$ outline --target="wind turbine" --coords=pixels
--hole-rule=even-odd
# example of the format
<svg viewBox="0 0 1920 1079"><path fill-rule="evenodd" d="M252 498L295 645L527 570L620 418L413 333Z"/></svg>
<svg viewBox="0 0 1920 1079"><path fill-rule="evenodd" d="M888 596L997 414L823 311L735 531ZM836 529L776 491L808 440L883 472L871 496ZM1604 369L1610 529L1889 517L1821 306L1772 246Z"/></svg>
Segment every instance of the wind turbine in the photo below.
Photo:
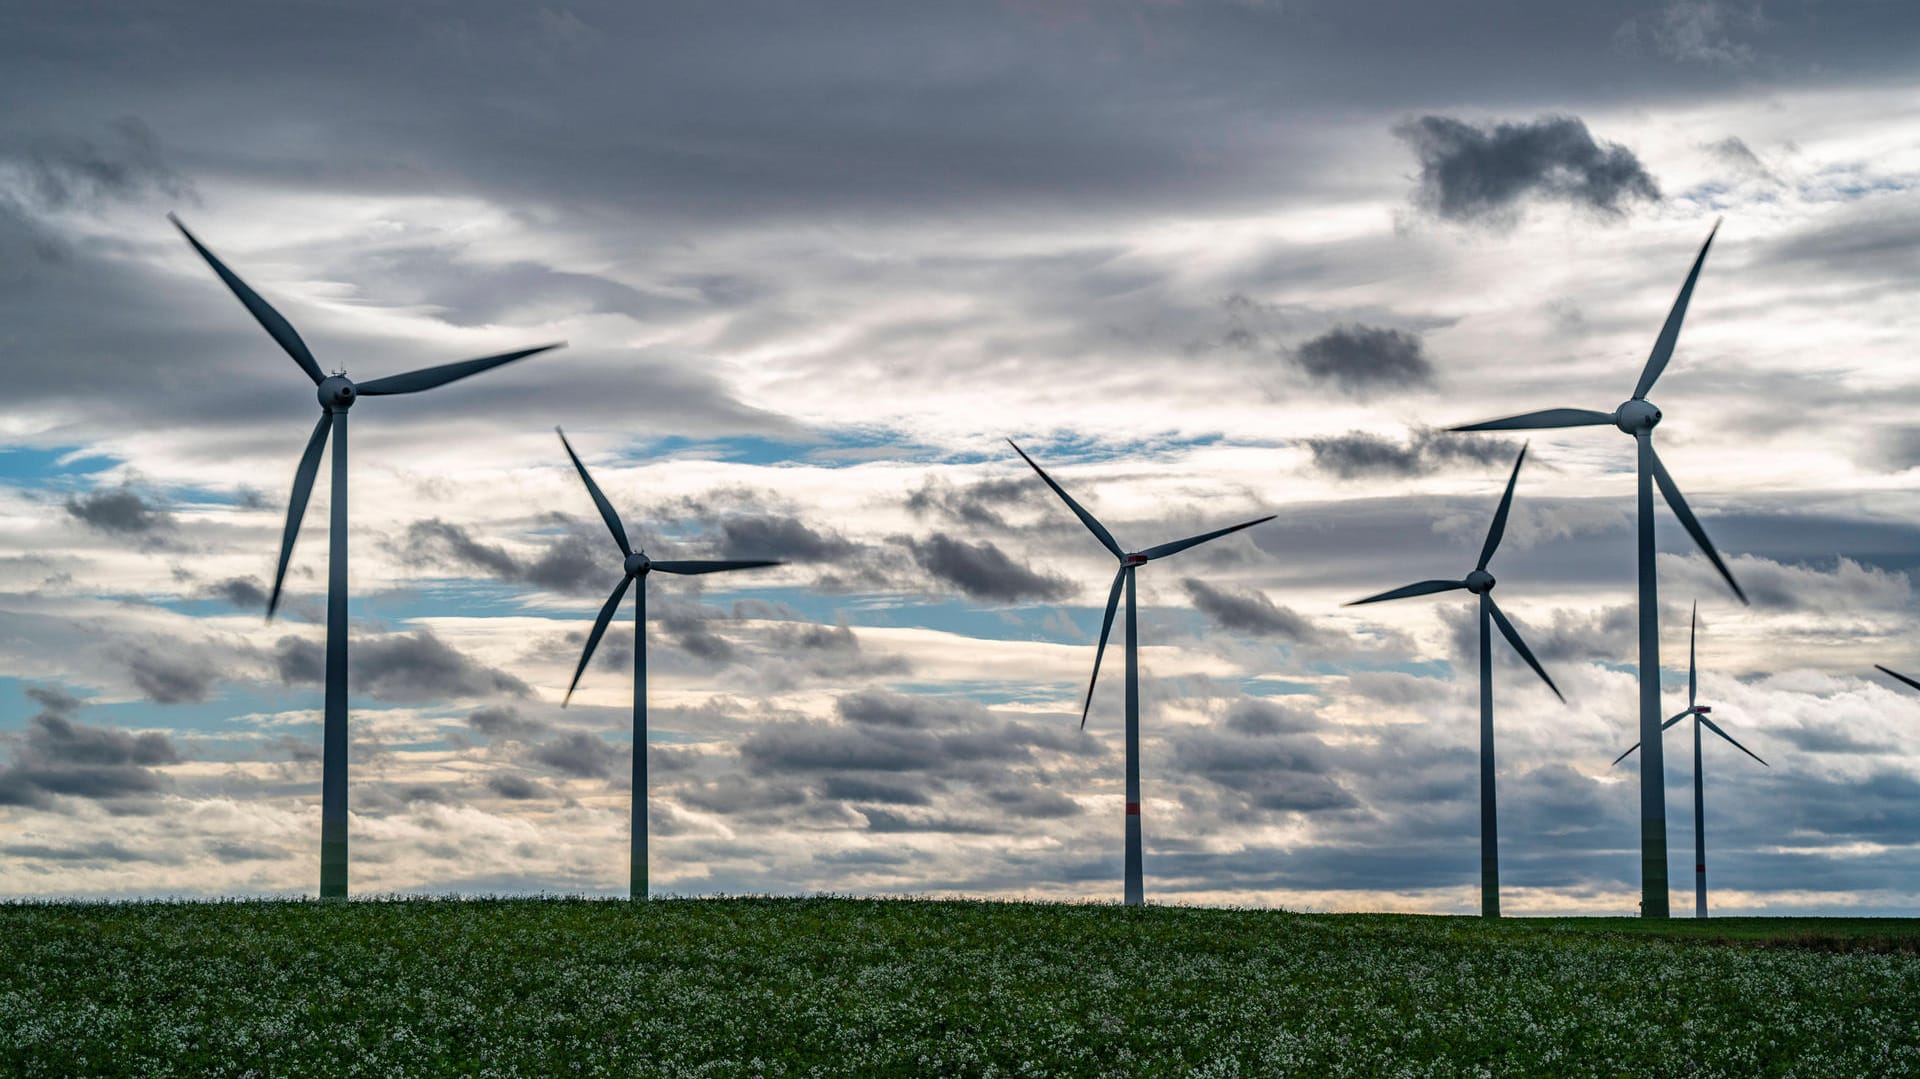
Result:
<svg viewBox="0 0 1920 1079"><path fill-rule="evenodd" d="M1357 600L1344 606L1352 606L1463 589L1479 597L1480 732L1482 916L1499 917L1499 888L1492 689L1491 622L1564 704L1564 698L1490 594L1497 580L1486 570L1504 535L1516 481L1527 452L1523 445L1493 520L1474 570L1461 580L1426 580Z"/></svg>
<svg viewBox="0 0 1920 1079"><path fill-rule="evenodd" d="M1662 919L1669 913L1666 815L1664 793L1664 757L1658 736L1661 720L1658 641L1658 615L1652 486L1656 483L1673 513L1743 603L1748 601L1654 450L1651 436L1663 413L1645 398L1670 361L1700 271L1719 225L1717 221L1698 254L1648 358L1631 398L1610 413L1574 408L1553 409L1451 428L1455 431L1541 429L1610 424L1637 439L1637 495L1640 737L1645 750L1641 755L1642 876L1643 880L1642 915Z"/></svg>
<svg viewBox="0 0 1920 1079"><path fill-rule="evenodd" d="M630 898L643 899L648 896L647 742L645 636L646 610L646 578L651 572L690 575L781 565L780 561L762 560L704 561L656 561L633 549L622 522L560 430L556 427L567 453L624 557L623 576L596 618L563 703L564 709L630 585L638 580L635 612L631 837L630 842Z"/></svg>
<svg viewBox="0 0 1920 1079"><path fill-rule="evenodd" d="M333 440L330 517L326 674L323 738L322 818L320 897L324 899L345 898L348 886L347 709L348 664L347 415L358 397L406 394L434 388L562 345L554 344L389 376L357 384L340 372L326 374L292 325L198 240L174 214L169 219L248 311L315 383L321 412L296 470L267 616L270 621L277 607L293 547L330 432Z"/></svg>
<svg viewBox="0 0 1920 1079"><path fill-rule="evenodd" d="M1694 647L1694 640L1697 630L1697 602L1690 625L1689 656L1688 709L1663 722L1660 728L1663 732L1690 715L1693 719L1694 794L1696 918L1707 918L1703 782L1701 746L1701 728L1702 724L1764 766L1766 762L1748 750L1707 717L1712 707L1696 704L1697 680ZM1642 745L1636 742L1612 762L1615 766Z"/></svg>
<svg viewBox="0 0 1920 1079"><path fill-rule="evenodd" d="M1106 607L1081 723L1084 730L1102 658L1124 586L1126 600L1125 639L1125 773L1126 790L1124 904L1141 905L1144 899L1139 762L1139 712L1135 570L1152 560L1161 559L1209 541L1273 519L1275 514L1131 553L1123 550L1108 530L1015 444L1008 442L1119 562Z"/></svg>

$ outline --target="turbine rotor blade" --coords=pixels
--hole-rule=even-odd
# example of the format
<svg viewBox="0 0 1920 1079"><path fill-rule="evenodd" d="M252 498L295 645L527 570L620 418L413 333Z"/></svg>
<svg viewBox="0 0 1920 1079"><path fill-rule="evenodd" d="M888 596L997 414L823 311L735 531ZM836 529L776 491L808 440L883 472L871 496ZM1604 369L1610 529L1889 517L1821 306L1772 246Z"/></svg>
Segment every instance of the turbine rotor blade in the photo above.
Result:
<svg viewBox="0 0 1920 1079"><path fill-rule="evenodd" d="M1527 446L1523 444L1489 530L1476 569L1484 571L1504 535L1518 474L1525 460Z"/></svg>
<svg viewBox="0 0 1920 1079"><path fill-rule="evenodd" d="M1429 579L1343 604L1348 607L1467 588L1466 582L1458 580L1449 580Z"/></svg>
<svg viewBox="0 0 1920 1079"><path fill-rule="evenodd" d="M587 641L575 673L563 701L562 708L566 707L590 659L603 636L634 578L624 575L599 613ZM637 627L637 632L643 632L645 627Z"/></svg>
<svg viewBox="0 0 1920 1079"><path fill-rule="evenodd" d="M556 426L556 432L603 519L624 555L632 556L633 550L620 518L592 478L560 428Z"/></svg>
<svg viewBox="0 0 1920 1079"><path fill-rule="evenodd" d="M1666 367L1674 350L1698 276L1720 223L1718 218L1701 248L1660 332L1634 392L1633 399L1640 400L1645 398Z"/></svg>
<svg viewBox="0 0 1920 1079"><path fill-rule="evenodd" d="M1750 602L1707 536L1703 527L1691 510L1658 456L1649 442L1649 459L1653 467L1653 478L1676 517L1744 605Z"/></svg>
<svg viewBox="0 0 1920 1079"><path fill-rule="evenodd" d="M503 354L421 369L356 384L356 389L361 396L408 394L438 387L535 354L561 347L565 343L555 343Z"/></svg>
<svg viewBox="0 0 1920 1079"><path fill-rule="evenodd" d="M332 411L323 411L312 433L298 465L289 503L278 564L267 610L267 618L271 620L276 610L282 591L284 577L289 565L292 550L314 484L321 455L332 427Z"/></svg>
<svg viewBox="0 0 1920 1079"><path fill-rule="evenodd" d="M308 347L288 321L232 271L194 236L176 215L169 213L168 218L256 320L299 365L316 385L326 377Z"/></svg>
<svg viewBox="0 0 1920 1079"><path fill-rule="evenodd" d="M1493 600L1489 593L1486 598L1489 611L1502 634L1540 678L1546 683L1564 705L1565 698L1522 639L1515 628Z"/></svg>
<svg viewBox="0 0 1920 1079"><path fill-rule="evenodd" d="M1764 766L1770 767L1766 762L1736 740L1705 715L1699 715L1700 721L1717 734Z"/></svg>
<svg viewBox="0 0 1920 1079"><path fill-rule="evenodd" d="M1697 683L1696 646L1697 630L1697 600L1693 605L1690 621L1688 702L1690 711L1696 703Z"/></svg>
<svg viewBox="0 0 1920 1079"><path fill-rule="evenodd" d="M726 571L767 567L783 565L782 561L772 560L692 561L669 561L653 560L648 563L651 570L673 574L694 575Z"/></svg>
<svg viewBox="0 0 1920 1079"><path fill-rule="evenodd" d="M1562 428L1595 425L1615 424L1615 414L1572 408L1557 408L1453 427L1447 430L1460 432Z"/></svg>
<svg viewBox="0 0 1920 1079"><path fill-rule="evenodd" d="M1034 470L1106 548L1117 558L1124 558L1124 553L1108 530L1076 501L1016 444L1009 439L1009 444Z"/></svg>
<svg viewBox="0 0 1920 1079"><path fill-rule="evenodd" d="M1920 690L1920 682L1880 665L1875 665L1877 669L1916 690Z"/></svg>
<svg viewBox="0 0 1920 1079"><path fill-rule="evenodd" d="M1124 583L1126 570L1124 565L1116 574L1105 611L1097 648L1095 661L1083 710L1081 729L1085 727L1106 644L1109 638Z"/></svg>
<svg viewBox="0 0 1920 1079"><path fill-rule="evenodd" d="M1676 723L1694 713L1689 710L1673 717L1665 721L1662 726L1662 731L1669 729ZM1641 745L1637 741L1612 762L1610 766L1617 765Z"/></svg>
<svg viewBox="0 0 1920 1079"><path fill-rule="evenodd" d="M1147 560L1160 559L1215 539L1274 519L1278 515L1269 515L1258 519L1216 530L1196 536L1155 546L1138 553Z"/></svg>

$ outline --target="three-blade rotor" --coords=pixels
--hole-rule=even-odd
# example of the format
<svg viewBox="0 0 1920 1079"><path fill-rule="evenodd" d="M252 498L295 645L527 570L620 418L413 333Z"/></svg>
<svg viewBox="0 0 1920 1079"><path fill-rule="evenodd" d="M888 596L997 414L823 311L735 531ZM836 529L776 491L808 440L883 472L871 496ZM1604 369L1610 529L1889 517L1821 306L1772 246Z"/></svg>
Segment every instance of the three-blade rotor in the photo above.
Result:
<svg viewBox="0 0 1920 1079"><path fill-rule="evenodd" d="M313 431L296 470L273 587L270 593L267 616L270 620L277 610L294 543L317 475L321 453L334 426L334 413L348 410L356 397L411 393L440 386L563 345L558 343L376 379L356 386L342 375L327 376L292 324L206 247L173 213L168 215L170 221L269 335L281 346L318 388L323 413Z"/></svg>
<svg viewBox="0 0 1920 1079"><path fill-rule="evenodd" d="M1652 430L1661 420L1661 412L1645 400L1671 360L1697 280L1720 223L1716 221L1695 260L1644 366L1631 399L1612 412L1573 408L1550 409L1450 428L1460 432L1541 429L1611 425L1645 440L1652 479L1678 520L1743 604L1749 601L1654 450L1651 441Z"/></svg>
<svg viewBox="0 0 1920 1079"><path fill-rule="evenodd" d="M1009 444L1081 521L1094 536L1119 562L1104 611L1092 673L1083 706L1081 726L1085 726L1105 649L1124 589L1128 571L1151 561L1158 560L1273 519L1278 515L1270 515L1131 553L1124 551L1106 527L1076 501L1042 468L1010 438Z"/></svg>
<svg viewBox="0 0 1920 1079"><path fill-rule="evenodd" d="M1492 598L1491 591L1496 581L1486 569L1504 537L1518 476L1526 457L1527 449L1524 445L1519 453L1484 542L1474 571L1461 580L1432 579L1418 582L1349 602L1343 606L1355 606L1458 590L1467 590L1483 597L1492 621L1513 648L1564 704L1565 699L1513 625Z"/></svg>
<svg viewBox="0 0 1920 1079"><path fill-rule="evenodd" d="M625 559L622 577L599 612L563 701L563 709L567 705L588 663L632 583L654 571L682 575L693 575L782 565L778 560L654 560L633 549L622 521L560 429L555 428L571 461Z"/></svg>
<svg viewBox="0 0 1920 1079"><path fill-rule="evenodd" d="M1688 706L1686 710L1664 721L1661 727L1663 732L1691 715L1716 734L1764 766L1770 766L1712 721L1707 714L1710 709L1696 704L1697 680L1696 648L1697 632L1697 603L1695 603L1690 621L1688 690ZM1636 742L1611 762L1610 767L1618 764L1640 747L1641 742Z"/></svg>

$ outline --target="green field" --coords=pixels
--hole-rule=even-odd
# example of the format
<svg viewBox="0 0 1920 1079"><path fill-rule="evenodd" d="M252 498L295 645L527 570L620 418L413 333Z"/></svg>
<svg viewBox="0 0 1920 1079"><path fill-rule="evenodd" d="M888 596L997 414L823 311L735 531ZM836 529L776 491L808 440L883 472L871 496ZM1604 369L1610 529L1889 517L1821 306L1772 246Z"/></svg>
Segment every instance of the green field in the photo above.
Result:
<svg viewBox="0 0 1920 1079"><path fill-rule="evenodd" d="M534 900L0 905L0 1074L29 1076L794 1075L1607 1075L1920 1075L1920 922L1848 920L1481 919L1087 905L819 899L600 901Z"/></svg>

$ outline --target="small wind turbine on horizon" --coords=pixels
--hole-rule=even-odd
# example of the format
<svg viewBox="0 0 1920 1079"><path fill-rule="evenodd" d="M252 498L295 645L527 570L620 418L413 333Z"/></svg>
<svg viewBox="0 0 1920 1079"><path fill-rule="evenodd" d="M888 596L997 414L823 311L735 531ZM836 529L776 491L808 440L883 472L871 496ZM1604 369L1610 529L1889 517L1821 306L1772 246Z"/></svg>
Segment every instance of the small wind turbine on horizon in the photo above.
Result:
<svg viewBox="0 0 1920 1079"><path fill-rule="evenodd" d="M1135 552L1125 552L1106 528L1068 494L1011 439L1009 443L1119 563L1106 606L1081 721L1084 730L1105 647L1124 587L1126 603L1125 634L1125 853L1123 891L1125 905L1142 905L1144 897L1139 760L1139 709L1135 570L1144 564L1273 519L1275 514Z"/></svg>
<svg viewBox="0 0 1920 1079"><path fill-rule="evenodd" d="M327 375L292 325L197 239L174 214L169 219L243 305L316 385L321 414L296 469L267 616L270 621L277 608L294 544L329 436L332 440L326 672L323 737L321 869L319 893L322 899L345 898L348 886L348 668L347 413L359 397L405 394L431 389L560 346L553 344L462 362L426 368L356 384L339 371Z"/></svg>
<svg viewBox="0 0 1920 1079"><path fill-rule="evenodd" d="M1612 425L1637 439L1637 513L1640 735L1643 746L1640 771L1642 835L1643 917L1665 918L1670 911L1663 753L1658 735L1661 722L1657 578L1655 566L1653 485L1657 485L1673 513L1743 604L1748 600L1653 449L1652 432L1664 416L1646 397L1670 361L1696 283L1719 224L1718 220L1700 250L1646 362L1632 397L1610 413L1574 408L1558 408L1450 428L1462 432Z"/></svg>
<svg viewBox="0 0 1920 1079"><path fill-rule="evenodd" d="M622 522L560 430L556 427L567 453L624 557L623 577L599 612L561 707L565 708L594 652L629 587L637 580L633 657L634 663L631 837L630 842L630 898L643 899L648 896L648 843L647 700L645 651L646 579L651 572L690 575L783 565L775 560L681 561L652 560L642 551L634 551Z"/></svg>
<svg viewBox="0 0 1920 1079"><path fill-rule="evenodd" d="M1497 582L1487 568L1504 535L1515 487L1527 451L1523 445L1490 526L1475 569L1461 580L1426 580L1350 602L1345 607L1465 589L1478 597L1479 659L1482 916L1492 918L1500 915L1492 687L1492 647L1490 625L1497 625L1505 638L1562 702L1566 700L1490 595Z"/></svg>
<svg viewBox="0 0 1920 1079"><path fill-rule="evenodd" d="M1696 704L1697 672L1695 660L1695 640L1697 633L1697 602L1690 623L1689 652L1688 709L1666 720L1659 729L1663 732L1690 715L1693 719L1694 794L1696 918L1707 918L1706 865L1704 835L1704 812L1701 728L1702 724L1764 766L1768 764L1730 736L1707 716L1712 707ZM1611 763L1617 765L1642 745L1637 741Z"/></svg>

